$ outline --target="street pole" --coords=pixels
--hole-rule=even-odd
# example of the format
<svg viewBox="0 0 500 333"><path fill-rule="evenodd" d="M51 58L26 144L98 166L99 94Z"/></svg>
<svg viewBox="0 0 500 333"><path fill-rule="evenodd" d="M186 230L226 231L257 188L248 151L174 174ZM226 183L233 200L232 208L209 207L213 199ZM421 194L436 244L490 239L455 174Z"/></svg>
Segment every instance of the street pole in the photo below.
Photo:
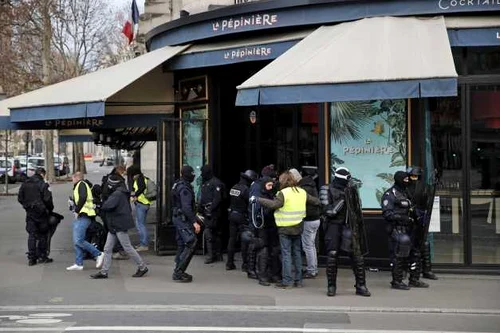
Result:
<svg viewBox="0 0 500 333"><path fill-rule="evenodd" d="M4 175L5 179L5 192L7 196L8 194L8 168L7 170L8 164L8 130L5 130L5 171ZM13 166L15 165L11 165L11 168L15 167Z"/></svg>

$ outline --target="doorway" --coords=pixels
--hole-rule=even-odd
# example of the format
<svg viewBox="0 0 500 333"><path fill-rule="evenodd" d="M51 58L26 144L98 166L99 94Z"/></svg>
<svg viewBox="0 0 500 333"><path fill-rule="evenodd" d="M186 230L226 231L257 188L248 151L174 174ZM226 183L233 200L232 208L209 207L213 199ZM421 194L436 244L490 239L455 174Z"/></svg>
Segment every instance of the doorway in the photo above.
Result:
<svg viewBox="0 0 500 333"><path fill-rule="evenodd" d="M252 169L259 173L264 166L274 163L276 170L281 171L294 167L298 169L303 166L310 166L317 167L319 163L319 148L318 144L319 130L319 104L245 107L236 107L235 103L237 91L236 87L264 67L266 63L258 62L230 66L217 71L217 75L213 75L212 83L216 96L216 103L211 104L212 112L211 118L212 128L214 168L218 176L229 188L239 181L239 173L248 169Z"/></svg>

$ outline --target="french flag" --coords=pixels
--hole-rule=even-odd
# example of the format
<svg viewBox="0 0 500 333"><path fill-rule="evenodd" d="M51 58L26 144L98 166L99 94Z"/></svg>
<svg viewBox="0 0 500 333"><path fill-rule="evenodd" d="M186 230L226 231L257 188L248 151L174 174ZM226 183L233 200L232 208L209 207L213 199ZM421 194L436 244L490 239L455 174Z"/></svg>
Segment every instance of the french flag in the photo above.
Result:
<svg viewBox="0 0 500 333"><path fill-rule="evenodd" d="M136 25L139 23L139 12L136 0L132 0L131 11L131 18L128 19L124 25L122 32L127 38L129 42L129 45L133 40L134 38Z"/></svg>

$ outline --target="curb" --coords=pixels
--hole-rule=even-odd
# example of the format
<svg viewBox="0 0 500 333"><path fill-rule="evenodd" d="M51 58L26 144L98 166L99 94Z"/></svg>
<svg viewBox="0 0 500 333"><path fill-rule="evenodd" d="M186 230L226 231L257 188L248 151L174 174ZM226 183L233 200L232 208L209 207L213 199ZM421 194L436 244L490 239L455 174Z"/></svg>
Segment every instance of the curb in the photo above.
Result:
<svg viewBox="0 0 500 333"><path fill-rule="evenodd" d="M32 311L45 311L56 310L92 312L101 311L111 312L124 311L163 312L268 312L291 313L289 312L330 313L398 313L435 314L485 315L500 316L500 310L488 309L469 309L447 308L402 308L380 307L352 307L348 306L344 307L340 306L329 307L299 306L247 306L215 305L213 306L205 305L120 305L105 304L98 305L34 305L12 306L0 306L0 312L4 312L11 311L15 312Z"/></svg>

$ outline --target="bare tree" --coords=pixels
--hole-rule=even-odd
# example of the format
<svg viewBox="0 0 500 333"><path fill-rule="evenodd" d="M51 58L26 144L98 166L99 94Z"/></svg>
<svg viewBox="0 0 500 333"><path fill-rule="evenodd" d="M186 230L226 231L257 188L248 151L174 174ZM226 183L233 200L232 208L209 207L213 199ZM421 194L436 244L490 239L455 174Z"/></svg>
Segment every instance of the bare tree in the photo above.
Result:
<svg viewBox="0 0 500 333"><path fill-rule="evenodd" d="M7 94L11 96L74 77L111 65L133 57L133 52L129 47L121 34L121 26L124 21L124 9L118 9L109 5L108 1L98 0L30 0L16 1L2 0L0 8L0 85L4 86ZM48 175L53 173L53 157L54 153L53 142L53 131L47 131L45 139L45 154ZM75 144L81 162L78 167L84 167L83 146Z"/></svg>

